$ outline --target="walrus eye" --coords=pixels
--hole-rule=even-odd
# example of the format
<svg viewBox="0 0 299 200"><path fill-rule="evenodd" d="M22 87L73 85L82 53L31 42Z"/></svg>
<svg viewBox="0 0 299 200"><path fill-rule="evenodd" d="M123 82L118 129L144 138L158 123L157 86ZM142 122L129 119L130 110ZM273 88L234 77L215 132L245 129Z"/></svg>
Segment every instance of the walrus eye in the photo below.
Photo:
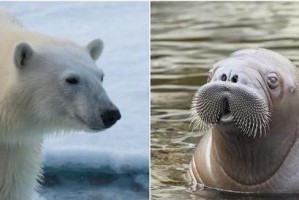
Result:
<svg viewBox="0 0 299 200"><path fill-rule="evenodd" d="M268 81L267 81L270 88L273 89L277 88L278 86L278 79L276 74L274 73L270 73L268 76Z"/></svg>

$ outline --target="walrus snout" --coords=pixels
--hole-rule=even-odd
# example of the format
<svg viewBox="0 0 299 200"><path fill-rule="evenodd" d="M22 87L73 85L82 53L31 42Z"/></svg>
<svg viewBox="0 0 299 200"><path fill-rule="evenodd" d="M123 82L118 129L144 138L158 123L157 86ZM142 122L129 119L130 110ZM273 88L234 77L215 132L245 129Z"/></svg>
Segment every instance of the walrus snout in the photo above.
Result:
<svg viewBox="0 0 299 200"><path fill-rule="evenodd" d="M256 134L264 134L268 126L270 115L269 107L268 103L263 96L258 93L252 88L246 85L240 84L236 84L236 82L223 80L221 81L216 81L208 83L199 88L193 99L191 110L193 118L201 123L210 124L220 124L225 126L228 123L233 122L239 130L244 134L256 136ZM236 81L240 78L235 77Z"/></svg>

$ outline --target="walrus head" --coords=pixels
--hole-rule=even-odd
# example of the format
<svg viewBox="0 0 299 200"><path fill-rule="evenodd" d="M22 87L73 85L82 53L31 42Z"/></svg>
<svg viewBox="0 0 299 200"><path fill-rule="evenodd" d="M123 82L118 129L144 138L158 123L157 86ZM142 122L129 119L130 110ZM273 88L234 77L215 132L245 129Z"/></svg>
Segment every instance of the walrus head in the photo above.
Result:
<svg viewBox="0 0 299 200"><path fill-rule="evenodd" d="M263 192L276 191L282 187L287 191L291 191L292 182L287 185L288 181L280 181L287 171L296 174L290 166L294 166L293 156L298 157L292 150L298 138L299 98L296 88L298 84L298 72L294 65L286 58L270 50L262 49L248 49L235 52L225 59L216 63L210 71L208 83L199 88L195 95L192 105L192 115L195 121L201 124L212 126L211 130L203 137L195 150L193 158L190 164L190 173L192 181L203 183L210 187L236 191L255 192ZM293 175L285 175L289 177Z"/></svg>
<svg viewBox="0 0 299 200"><path fill-rule="evenodd" d="M199 124L203 126L208 125L212 125L222 132L237 132L254 138L258 135L261 137L269 132L270 123L275 119L275 115L279 109L280 115L287 115L287 109L281 109L284 102L282 97L295 94L295 68L289 60L278 54L272 51L264 49L246 49L235 52L226 59L215 64L209 72L208 83L199 88L193 99L191 110L193 119Z"/></svg>

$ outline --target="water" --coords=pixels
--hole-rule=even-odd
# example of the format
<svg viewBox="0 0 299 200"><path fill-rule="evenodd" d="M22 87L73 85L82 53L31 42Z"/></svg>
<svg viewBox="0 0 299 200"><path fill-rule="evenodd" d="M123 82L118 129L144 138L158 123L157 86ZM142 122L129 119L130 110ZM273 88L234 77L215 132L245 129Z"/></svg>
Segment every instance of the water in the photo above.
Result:
<svg viewBox="0 0 299 200"><path fill-rule="evenodd" d="M132 173L109 173L98 170L87 169L74 171L70 170L50 170L48 169L45 174L45 179L42 190L39 192L48 200L70 200L68 199L77 200L124 200L129 199L144 200L149 199L148 194L148 173L140 173L136 172Z"/></svg>
<svg viewBox="0 0 299 200"><path fill-rule="evenodd" d="M123 118L107 131L95 134L81 133L75 133L70 135L47 138L43 150L43 160L45 179L44 187L41 191L42 197L48 200L80 199L85 200L123 200L131 199L143 200L148 199L149 191L149 181L148 177L149 171L149 72L149 2L1 2L0 7L15 13L28 28L50 35L69 39L83 45L88 43L95 38L101 38L104 42L104 52L96 64L105 71L104 87L110 97L120 110Z"/></svg>
<svg viewBox="0 0 299 200"><path fill-rule="evenodd" d="M299 63L299 3L295 2L151 2L151 9L151 114L151 165L151 189L152 199L172 199L176 200L189 199L298 199L299 197L291 194L273 195L261 195L225 193L206 189L202 191L191 192L187 184L185 176L195 146L199 141L202 134L196 131L192 132L189 126L190 106L193 95L198 87L206 82L208 69L217 61L225 57L237 49L261 47L268 48L278 52L292 60L298 67Z"/></svg>

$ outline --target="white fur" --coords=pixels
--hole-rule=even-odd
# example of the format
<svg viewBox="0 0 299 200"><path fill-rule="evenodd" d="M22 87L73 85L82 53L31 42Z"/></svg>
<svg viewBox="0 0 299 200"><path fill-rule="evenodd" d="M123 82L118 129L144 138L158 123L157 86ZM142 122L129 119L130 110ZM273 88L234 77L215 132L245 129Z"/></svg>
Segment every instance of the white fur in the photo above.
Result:
<svg viewBox="0 0 299 200"><path fill-rule="evenodd" d="M101 82L102 71L97 69L94 60L102 53L103 43L99 40L93 41L86 47L82 47L70 41L50 37L24 28L18 20L6 12L0 11L0 135L0 200L28 200L35 199L38 186L37 179L41 176L40 163L40 154L43 135L48 132L78 130L88 130L94 126L99 130L104 129L100 118L103 112L108 109L116 109L106 94ZM21 43L26 43L33 53L26 61L24 66L17 66L13 60L18 50L16 46ZM72 75L78 75L81 81L79 86L71 86L65 83L64 78Z"/></svg>

